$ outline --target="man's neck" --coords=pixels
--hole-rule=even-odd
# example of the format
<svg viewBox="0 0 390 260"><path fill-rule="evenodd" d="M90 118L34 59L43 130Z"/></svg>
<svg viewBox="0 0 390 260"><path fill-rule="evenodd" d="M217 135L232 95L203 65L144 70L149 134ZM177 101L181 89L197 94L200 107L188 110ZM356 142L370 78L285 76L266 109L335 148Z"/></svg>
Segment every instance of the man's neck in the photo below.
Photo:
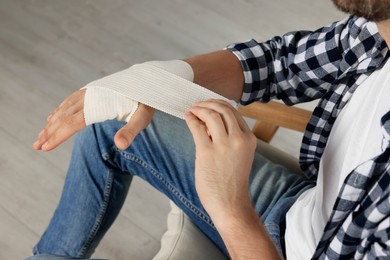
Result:
<svg viewBox="0 0 390 260"><path fill-rule="evenodd" d="M390 19L387 20L379 22L377 22L377 26L380 34L386 42L387 45L390 49Z"/></svg>

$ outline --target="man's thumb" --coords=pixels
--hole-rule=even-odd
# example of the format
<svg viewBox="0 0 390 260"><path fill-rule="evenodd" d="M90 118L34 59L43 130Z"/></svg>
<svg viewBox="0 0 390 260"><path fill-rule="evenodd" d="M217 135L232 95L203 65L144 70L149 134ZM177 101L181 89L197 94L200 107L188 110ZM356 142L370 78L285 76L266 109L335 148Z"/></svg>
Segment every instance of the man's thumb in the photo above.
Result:
<svg viewBox="0 0 390 260"><path fill-rule="evenodd" d="M119 130L114 137L114 141L116 145L119 149L124 150L128 148L140 131L147 127L151 120L154 113L154 109L140 103L137 110L130 119L128 123Z"/></svg>

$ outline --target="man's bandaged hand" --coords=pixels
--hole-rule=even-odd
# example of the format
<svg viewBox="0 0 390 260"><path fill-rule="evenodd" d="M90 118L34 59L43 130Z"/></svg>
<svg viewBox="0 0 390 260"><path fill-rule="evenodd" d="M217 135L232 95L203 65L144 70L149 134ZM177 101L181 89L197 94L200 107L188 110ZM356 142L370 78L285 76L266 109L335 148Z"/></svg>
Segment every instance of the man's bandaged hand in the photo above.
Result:
<svg viewBox="0 0 390 260"><path fill-rule="evenodd" d="M131 143L137 134L147 126L150 122L154 113L154 109L148 106L138 102L108 87L117 81L111 75L100 80L92 82L82 89L75 92L63 101L53 112L47 119L47 124L39 134L37 140L33 145L33 149L48 151L57 147L86 126L95 123L101 122L112 119L122 120L128 122L124 127L117 132L114 138L115 144L121 149L126 149ZM182 61L175 60L166 62L156 61L144 63L156 68L173 73L183 79L193 81L193 72L189 64ZM125 75L124 82L131 79L125 77L133 75ZM142 90L145 94L146 96L147 91ZM143 86L134 86L137 88ZM113 75L122 73L120 72Z"/></svg>
<svg viewBox="0 0 390 260"><path fill-rule="evenodd" d="M64 100L52 113L47 119L47 124L39 134L37 140L33 145L33 149L40 150L49 151L57 147L67 140L76 133L85 127L84 114L84 101L86 89L82 89L75 92ZM125 149L129 146L137 134L147 126L150 122L154 113L154 109L142 104L139 104L137 109L133 114L130 121L116 133L114 140L118 148Z"/></svg>
<svg viewBox="0 0 390 260"><path fill-rule="evenodd" d="M194 75L191 66L186 62L179 60L171 60L169 61L151 61L135 65L129 68L92 82L84 87L87 91L85 97L84 113L86 125L105 121L106 120L115 119L128 122L138 107L138 102L149 105L156 108L180 117L176 109L171 110L172 104L176 103L179 107L183 105L179 102L175 102L175 95L182 95L180 91L182 83L187 81L192 84ZM175 85L175 88L169 87L165 85ZM186 108L182 107L183 113Z"/></svg>
<svg viewBox="0 0 390 260"><path fill-rule="evenodd" d="M86 92L84 100L84 116L86 125L88 125L105 121L115 119L119 121L124 121L128 122L138 108L138 102L124 96L117 92L110 89L96 86L95 87L86 88Z"/></svg>
<svg viewBox="0 0 390 260"><path fill-rule="evenodd" d="M123 150L129 147L129 146L138 133L146 127L150 122L154 113L154 109L138 102L111 89L98 86L91 86L86 89L84 100L84 117L86 125L103 122L109 120L115 119L119 121L125 121L128 123L117 132L114 138L115 143L118 148Z"/></svg>

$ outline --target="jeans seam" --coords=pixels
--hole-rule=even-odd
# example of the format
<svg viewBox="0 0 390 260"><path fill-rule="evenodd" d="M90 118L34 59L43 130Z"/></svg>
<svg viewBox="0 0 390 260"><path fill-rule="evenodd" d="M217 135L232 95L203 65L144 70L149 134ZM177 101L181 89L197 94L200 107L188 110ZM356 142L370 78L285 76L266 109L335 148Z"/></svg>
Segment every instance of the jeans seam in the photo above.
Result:
<svg viewBox="0 0 390 260"><path fill-rule="evenodd" d="M79 257L85 257L85 255L92 243L100 227L107 210L109 200L112 187L113 179L113 172L114 171L110 170L106 185L105 184L104 197L102 207L97 217L94 225L84 245L81 249L79 253Z"/></svg>
<svg viewBox="0 0 390 260"><path fill-rule="evenodd" d="M142 159L134 154L125 152L118 149L118 148L114 147L113 150L117 152L125 158L138 164L150 172L155 177L160 181L171 191L173 195L177 198L193 213L198 216L198 217L212 228L215 229L215 227L212 221L195 206L186 199L186 197L177 190L174 185L173 185L163 177L163 175L150 165Z"/></svg>

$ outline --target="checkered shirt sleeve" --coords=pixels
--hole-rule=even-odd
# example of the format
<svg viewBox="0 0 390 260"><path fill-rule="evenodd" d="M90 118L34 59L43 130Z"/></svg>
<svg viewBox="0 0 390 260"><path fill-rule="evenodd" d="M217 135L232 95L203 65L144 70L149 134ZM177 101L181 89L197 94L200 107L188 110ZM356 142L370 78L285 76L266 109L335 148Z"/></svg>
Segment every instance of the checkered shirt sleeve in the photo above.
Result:
<svg viewBox="0 0 390 260"><path fill-rule="evenodd" d="M353 65L356 57L352 55L345 57L344 55L358 36L357 30L365 20L354 17L350 17L341 21L333 23L329 26L324 27L312 32L308 31L299 31L288 33L280 37L275 37L267 42L259 43L253 39L246 42L232 44L226 47L240 60L244 73L245 82L240 104L245 105L257 100L264 102L274 99L280 99L289 105L321 98L326 92L340 80L340 76Z"/></svg>

